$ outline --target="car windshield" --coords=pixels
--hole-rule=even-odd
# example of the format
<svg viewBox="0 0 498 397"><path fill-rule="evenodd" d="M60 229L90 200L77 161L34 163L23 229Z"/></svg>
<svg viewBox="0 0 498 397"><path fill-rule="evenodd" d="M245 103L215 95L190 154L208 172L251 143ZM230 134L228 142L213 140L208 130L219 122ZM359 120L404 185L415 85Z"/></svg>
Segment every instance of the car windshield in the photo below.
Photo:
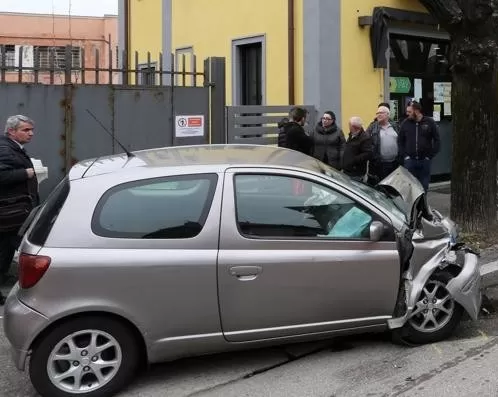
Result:
<svg viewBox="0 0 498 397"><path fill-rule="evenodd" d="M322 173L335 180L338 180L345 184L346 186L355 190L358 190L371 201L379 205L405 223L409 222L409 210L401 199L394 199L390 197L385 193L375 189L361 182L356 181L350 178L346 175L325 164L321 163Z"/></svg>

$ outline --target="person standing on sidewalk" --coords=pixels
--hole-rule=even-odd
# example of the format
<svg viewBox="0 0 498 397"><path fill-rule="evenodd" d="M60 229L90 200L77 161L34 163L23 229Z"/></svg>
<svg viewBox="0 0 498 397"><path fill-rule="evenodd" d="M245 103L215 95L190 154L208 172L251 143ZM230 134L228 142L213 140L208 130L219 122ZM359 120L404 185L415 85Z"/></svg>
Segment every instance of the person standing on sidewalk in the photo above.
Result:
<svg viewBox="0 0 498 397"><path fill-rule="evenodd" d="M398 144L401 158L404 160L404 165L420 182L427 193L429 185L431 172L431 165L433 157L440 151L440 137L438 127L435 121L431 118L423 115L420 103L413 101L408 104L406 111L408 116L401 125L398 140Z"/></svg>
<svg viewBox="0 0 498 397"><path fill-rule="evenodd" d="M337 126L335 113L331 111L325 111L320 121L316 126L314 132L310 135L313 140L313 145L312 156L338 170L341 170L343 154L346 141L342 130Z"/></svg>
<svg viewBox="0 0 498 397"><path fill-rule="evenodd" d="M4 131L5 135L0 137L0 286L5 283L19 240L17 233L32 209L39 204L38 183L32 162L24 149L24 145L30 142L34 133L34 122L28 117L21 115L16 115L8 117ZM4 303L5 298L0 294L0 304Z"/></svg>
<svg viewBox="0 0 498 397"><path fill-rule="evenodd" d="M307 135L303 127L305 123L307 114L307 110L299 107L293 107L289 113L290 121L284 124L282 124L281 131L278 138L278 146L287 148L298 151L307 155L311 155L313 141L311 137Z"/></svg>
<svg viewBox="0 0 498 397"><path fill-rule="evenodd" d="M399 131L399 127L397 123L393 122L390 118L390 111L388 107L384 106L379 106L376 113L376 120L370 124L366 131L372 137L373 153L373 157L369 164L369 176L374 178L377 183L383 179L396 169L399 165L398 135Z"/></svg>
<svg viewBox="0 0 498 397"><path fill-rule="evenodd" d="M350 134L345 147L343 162L343 172L356 181L363 181L367 170L367 164L372 156L372 141L370 135L363 129L361 117L352 117L349 121Z"/></svg>

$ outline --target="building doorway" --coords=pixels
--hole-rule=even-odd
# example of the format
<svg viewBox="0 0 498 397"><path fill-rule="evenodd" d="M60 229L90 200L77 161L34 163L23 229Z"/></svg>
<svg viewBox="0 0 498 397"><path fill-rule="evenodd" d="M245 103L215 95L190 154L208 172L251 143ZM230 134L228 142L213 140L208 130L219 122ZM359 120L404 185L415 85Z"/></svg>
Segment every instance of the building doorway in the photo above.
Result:
<svg viewBox="0 0 498 397"><path fill-rule="evenodd" d="M257 42L252 44L240 45L238 48L239 52L240 82L240 105L262 105L262 42Z"/></svg>

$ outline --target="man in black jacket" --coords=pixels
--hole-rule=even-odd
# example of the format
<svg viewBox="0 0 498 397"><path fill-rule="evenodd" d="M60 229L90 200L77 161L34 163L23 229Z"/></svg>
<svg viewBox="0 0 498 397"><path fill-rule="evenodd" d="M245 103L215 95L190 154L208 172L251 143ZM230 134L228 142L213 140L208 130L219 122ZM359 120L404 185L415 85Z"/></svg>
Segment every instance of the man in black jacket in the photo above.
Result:
<svg viewBox="0 0 498 397"><path fill-rule="evenodd" d="M24 145L30 142L33 136L34 128L34 122L26 116L18 115L7 118L5 129L5 135L0 137L0 284L4 283L19 241L17 234L22 222L27 218L29 211L39 203L38 188L38 183L31 160L24 150ZM0 292L0 304L3 304L4 299Z"/></svg>
<svg viewBox="0 0 498 397"><path fill-rule="evenodd" d="M296 107L289 112L290 121L282 125L281 131L278 138L278 146L284 147L298 151L308 155L310 155L313 147L313 141L311 137L307 135L303 127L306 120L307 112L304 108Z"/></svg>
<svg viewBox="0 0 498 397"><path fill-rule="evenodd" d="M398 144L401 158L404 159L404 165L421 183L426 192L429 186L431 171L431 164L433 157L440 151L440 138L437 123L431 118L423 115L421 105L415 101L411 101L407 107L407 117L401 125L398 137Z"/></svg>
<svg viewBox="0 0 498 397"><path fill-rule="evenodd" d="M372 157L373 153L371 136L364 131L361 118L357 117L352 117L349 122L350 135L346 143L343 161L343 170L345 174L358 181L363 181L367 170L367 163Z"/></svg>

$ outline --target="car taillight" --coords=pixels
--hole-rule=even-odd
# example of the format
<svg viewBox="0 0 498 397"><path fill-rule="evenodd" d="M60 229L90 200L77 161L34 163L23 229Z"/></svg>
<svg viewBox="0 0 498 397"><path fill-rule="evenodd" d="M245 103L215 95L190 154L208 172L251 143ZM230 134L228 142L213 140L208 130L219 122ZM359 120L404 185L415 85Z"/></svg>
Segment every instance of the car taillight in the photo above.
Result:
<svg viewBox="0 0 498 397"><path fill-rule="evenodd" d="M19 257L19 284L21 288L30 288L37 284L44 274L48 268L51 262L51 258L46 256L31 255L29 254L21 253Z"/></svg>

